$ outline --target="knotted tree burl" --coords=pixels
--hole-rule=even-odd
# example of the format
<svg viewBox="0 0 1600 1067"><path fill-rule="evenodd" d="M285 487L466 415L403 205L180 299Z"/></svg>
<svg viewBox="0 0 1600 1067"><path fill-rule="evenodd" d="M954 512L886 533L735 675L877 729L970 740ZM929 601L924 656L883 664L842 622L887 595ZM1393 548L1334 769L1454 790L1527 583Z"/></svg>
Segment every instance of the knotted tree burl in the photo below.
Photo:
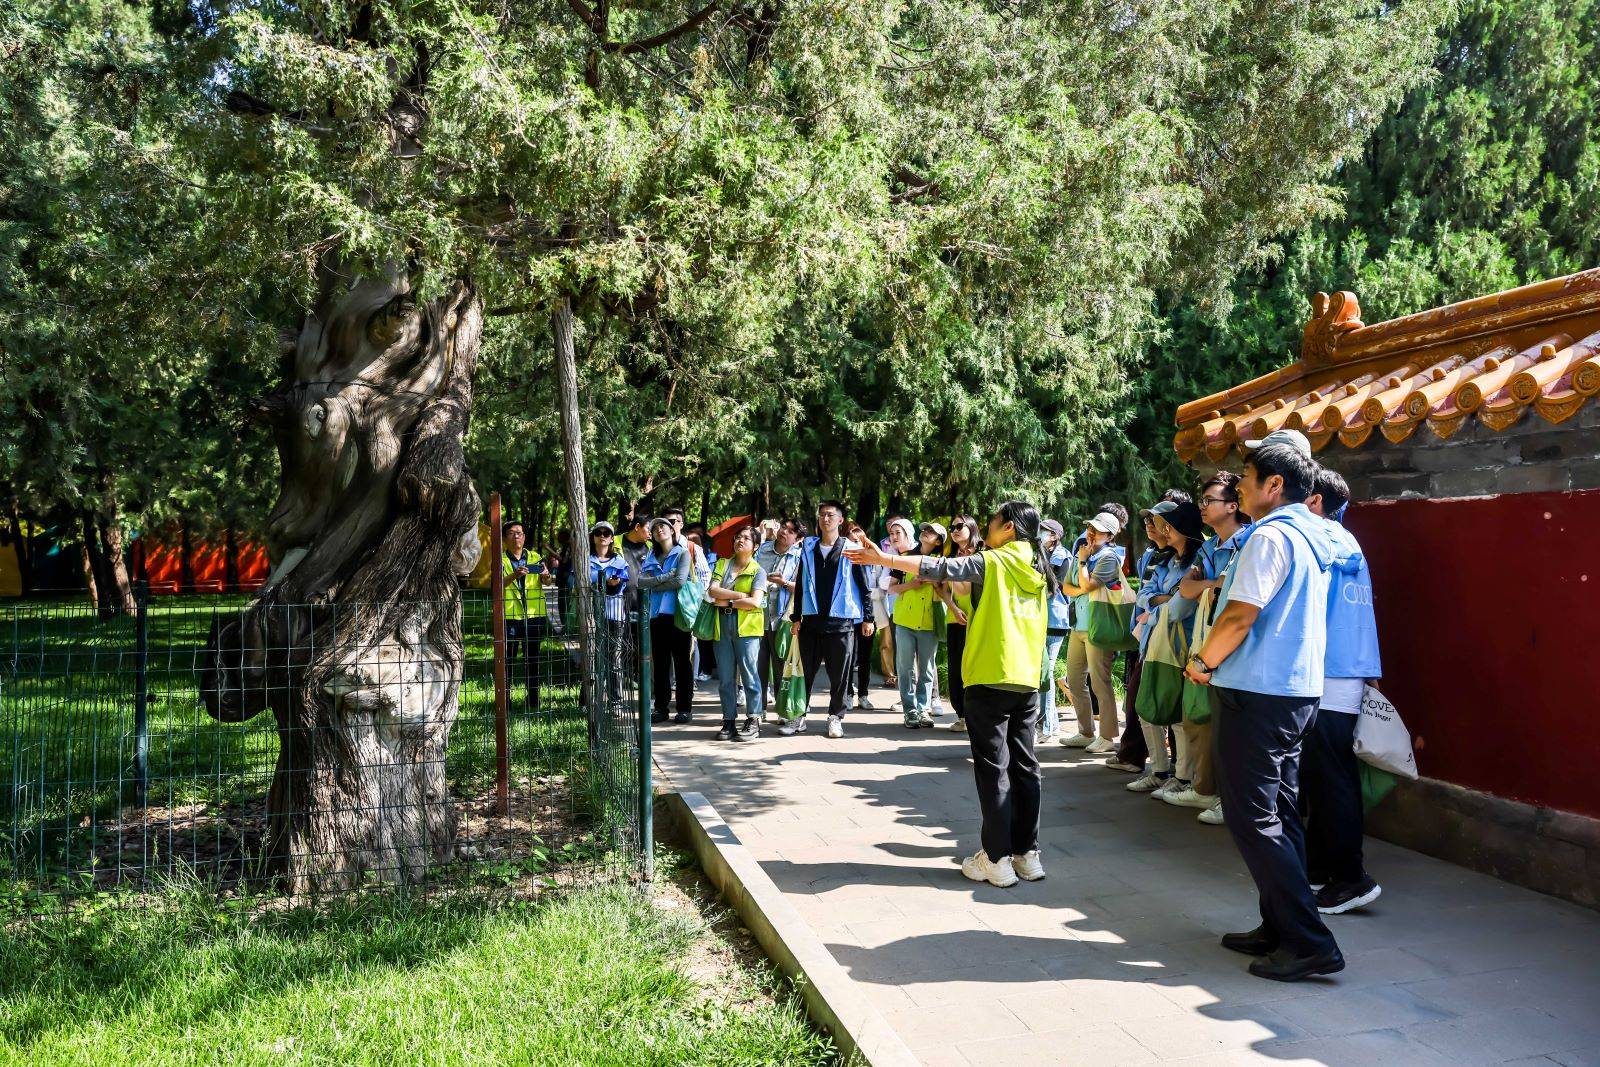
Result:
<svg viewBox="0 0 1600 1067"><path fill-rule="evenodd" d="M202 683L205 707L218 720L238 723L270 710L277 722L280 746L269 798L262 867L296 894L345 889L367 880L410 881L452 856L458 816L447 787L444 760L457 711L463 654L458 581L477 561L479 500L468 475L463 448L482 329L482 304L470 283L457 281L435 299L417 300L399 273L388 278L326 281L314 310L285 342L283 384L255 406L274 433L281 462L280 494L267 528L274 570L260 593L235 621L213 625Z"/></svg>

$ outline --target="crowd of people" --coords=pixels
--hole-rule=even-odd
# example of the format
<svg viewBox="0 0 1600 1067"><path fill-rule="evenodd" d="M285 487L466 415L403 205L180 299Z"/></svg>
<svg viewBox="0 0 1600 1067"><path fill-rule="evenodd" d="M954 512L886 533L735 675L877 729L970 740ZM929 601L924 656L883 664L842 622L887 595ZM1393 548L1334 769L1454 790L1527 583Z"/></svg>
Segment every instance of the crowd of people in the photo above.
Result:
<svg viewBox="0 0 1600 1067"><path fill-rule="evenodd" d="M814 530L799 518L772 519L736 530L730 555L720 560L679 508L628 520L622 538L604 521L591 528L590 583L605 590L607 625L620 625L630 600L647 617L654 651L652 724L693 722L694 681L713 669L720 685L719 741L754 741L783 676L785 643L798 644L807 711L782 721L780 735L805 735L817 672L826 667L825 735L839 740L849 711L869 707L874 638L884 680L898 692L902 726L927 730L943 712L941 688L955 716L949 729L968 734L982 819L981 847L961 864L966 877L1004 887L1046 876L1038 845L1041 798L1038 746L1053 743L1102 759L1109 770L1132 775L1128 791L1197 811L1200 823L1227 826L1258 888L1262 921L1255 930L1223 937L1224 946L1258 957L1250 969L1261 977L1294 980L1343 968L1342 955L1321 916L1367 906L1382 890L1364 869L1361 776L1352 741L1365 687L1381 677L1370 576L1358 542L1341 524L1350 493L1339 474L1317 463L1303 434L1282 430L1248 444L1242 472L1217 471L1190 492L1173 488L1138 513L1147 547L1135 562L1128 558L1129 511L1109 501L1071 528L1020 501L1006 502L981 527L973 516L955 516L949 525L891 514L876 541L833 500L817 507ZM517 596L516 640L537 639L543 615L528 598L530 569L521 538L507 530L507 630ZM692 589L718 617L715 640L697 640L680 624L678 599Z"/></svg>

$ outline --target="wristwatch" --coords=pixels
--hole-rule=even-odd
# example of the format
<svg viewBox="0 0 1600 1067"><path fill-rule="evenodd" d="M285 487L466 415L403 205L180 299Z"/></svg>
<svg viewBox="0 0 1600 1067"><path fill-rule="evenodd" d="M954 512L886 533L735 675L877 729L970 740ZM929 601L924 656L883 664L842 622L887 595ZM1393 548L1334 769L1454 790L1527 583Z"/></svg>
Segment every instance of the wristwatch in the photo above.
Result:
<svg viewBox="0 0 1600 1067"><path fill-rule="evenodd" d="M1201 669L1201 673L1208 674L1214 673L1215 668L1212 667L1203 660L1198 653L1192 653L1188 661L1199 665Z"/></svg>

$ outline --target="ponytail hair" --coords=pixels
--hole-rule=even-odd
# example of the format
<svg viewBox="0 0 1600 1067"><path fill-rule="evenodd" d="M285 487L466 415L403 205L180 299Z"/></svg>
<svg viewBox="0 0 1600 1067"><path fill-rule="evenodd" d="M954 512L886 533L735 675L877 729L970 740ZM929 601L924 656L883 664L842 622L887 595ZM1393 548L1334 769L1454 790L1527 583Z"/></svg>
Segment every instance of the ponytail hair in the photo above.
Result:
<svg viewBox="0 0 1600 1067"><path fill-rule="evenodd" d="M1016 539L1030 543L1033 548L1033 565L1045 580L1048 593L1052 598L1059 592L1059 580L1040 549L1039 538L1041 517L1037 509L1024 501L1010 500L1002 504L997 510L997 516L1004 522L1010 523L1015 531Z"/></svg>

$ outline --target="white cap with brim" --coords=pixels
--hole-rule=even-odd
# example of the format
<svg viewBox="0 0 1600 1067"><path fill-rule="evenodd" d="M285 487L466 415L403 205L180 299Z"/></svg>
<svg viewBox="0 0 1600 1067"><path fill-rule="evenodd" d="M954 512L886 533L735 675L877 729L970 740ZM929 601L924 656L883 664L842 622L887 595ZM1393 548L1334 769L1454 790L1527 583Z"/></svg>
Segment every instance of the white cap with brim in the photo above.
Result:
<svg viewBox="0 0 1600 1067"><path fill-rule="evenodd" d="M922 523L922 529L926 530L930 530L938 535L941 540L947 538L948 532L943 525L935 521L927 521Z"/></svg>
<svg viewBox="0 0 1600 1067"><path fill-rule="evenodd" d="M1121 525L1116 517L1108 512L1101 512L1086 522L1086 526L1115 537L1121 531Z"/></svg>
<svg viewBox="0 0 1600 1067"><path fill-rule="evenodd" d="M1267 445L1288 445L1310 458L1312 451L1311 443L1303 433L1290 429L1280 429L1270 433L1263 438L1242 441L1243 447L1247 450L1253 451Z"/></svg>

